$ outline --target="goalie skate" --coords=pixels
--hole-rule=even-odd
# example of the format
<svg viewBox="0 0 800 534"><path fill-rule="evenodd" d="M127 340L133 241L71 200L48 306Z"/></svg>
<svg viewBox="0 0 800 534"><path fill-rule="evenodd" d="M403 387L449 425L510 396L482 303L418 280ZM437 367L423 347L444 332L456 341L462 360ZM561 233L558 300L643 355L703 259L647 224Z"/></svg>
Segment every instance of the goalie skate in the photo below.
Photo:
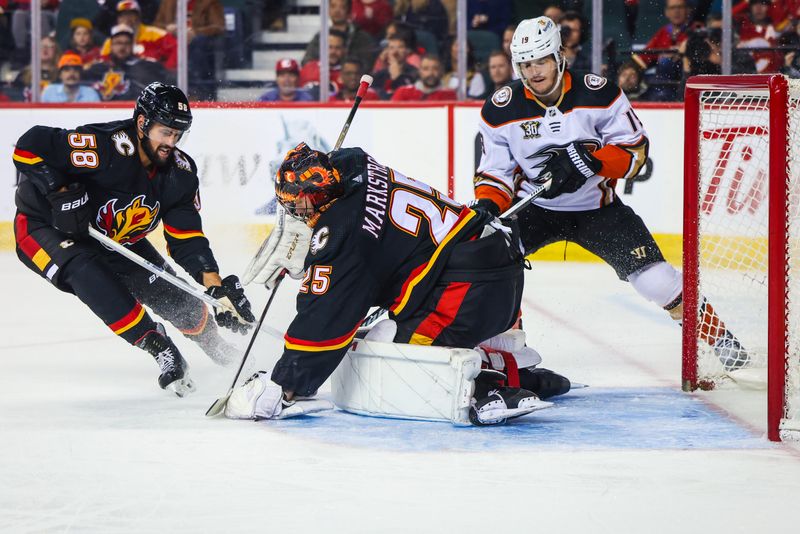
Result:
<svg viewBox="0 0 800 534"><path fill-rule="evenodd" d="M470 421L473 425L480 426L503 424L509 419L522 416L533 412L551 407L553 403L540 400L534 393L520 388L513 388L503 387L489 392L488 396L474 402L470 410Z"/></svg>

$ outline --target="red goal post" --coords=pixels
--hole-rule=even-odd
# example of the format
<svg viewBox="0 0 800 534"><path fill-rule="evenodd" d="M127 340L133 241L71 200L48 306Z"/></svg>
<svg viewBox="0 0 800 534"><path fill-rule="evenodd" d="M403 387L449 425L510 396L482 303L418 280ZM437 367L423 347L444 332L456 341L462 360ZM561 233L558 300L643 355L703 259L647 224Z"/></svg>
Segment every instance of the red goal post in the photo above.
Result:
<svg viewBox="0 0 800 534"><path fill-rule="evenodd" d="M800 119L800 86L780 75L745 75L737 76L694 76L687 81L685 96L684 239L683 389L712 389L733 376L713 367L715 358L702 355L705 350L698 338L703 327L701 308L705 299L714 303L717 312L750 352L752 367L766 367L767 411L767 435L770 440L797 439L800 404L797 382L800 364L797 312L800 280L798 220L798 163Z"/></svg>

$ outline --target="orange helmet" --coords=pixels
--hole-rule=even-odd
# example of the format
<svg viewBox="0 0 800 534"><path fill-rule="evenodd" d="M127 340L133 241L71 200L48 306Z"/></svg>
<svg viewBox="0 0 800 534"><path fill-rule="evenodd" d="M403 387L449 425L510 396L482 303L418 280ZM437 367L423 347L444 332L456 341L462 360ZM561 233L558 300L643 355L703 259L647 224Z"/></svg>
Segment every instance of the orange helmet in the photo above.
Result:
<svg viewBox="0 0 800 534"><path fill-rule="evenodd" d="M275 178L275 190L278 201L290 215L303 220L308 221L315 215L325 211L330 204L345 193L345 188L339 173L331 164L327 155L322 152L313 150L304 143L301 143L288 152Z"/></svg>

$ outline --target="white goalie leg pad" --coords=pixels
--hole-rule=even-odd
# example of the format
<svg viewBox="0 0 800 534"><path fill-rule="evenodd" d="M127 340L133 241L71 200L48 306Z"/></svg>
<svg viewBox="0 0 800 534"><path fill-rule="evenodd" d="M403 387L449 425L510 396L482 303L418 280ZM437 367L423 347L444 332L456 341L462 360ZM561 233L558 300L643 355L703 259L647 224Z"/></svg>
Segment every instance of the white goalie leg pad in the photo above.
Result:
<svg viewBox="0 0 800 534"><path fill-rule="evenodd" d="M646 299L656 304L662 308L675 301L682 292L682 273L666 262L659 262L648 266L628 276L628 280L637 292Z"/></svg>
<svg viewBox="0 0 800 534"><path fill-rule="evenodd" d="M378 322L371 328L364 338L366 340L385 342L391 342L394 340L397 330L397 325L395 321L389 319L385 319Z"/></svg>
<svg viewBox="0 0 800 534"><path fill-rule="evenodd" d="M282 388L268 379L267 371L260 371L255 374L242 385L234 389L225 407L225 416L232 419L249 419L253 420L266 419L284 419L333 409L333 404L326 400L311 398L301 398L290 401L284 400Z"/></svg>
<svg viewBox="0 0 800 534"><path fill-rule="evenodd" d="M481 358L475 350L394 343L364 339L356 341L331 377L333 400L340 409L361 415L437 421L448 421L458 425L469 425L469 408L474 389L474 379L481 370Z"/></svg>
<svg viewBox="0 0 800 534"><path fill-rule="evenodd" d="M510 329L484 341L479 344L480 346L503 351L513 352L521 350L525 347L526 339L526 335L524 331L520 329Z"/></svg>
<svg viewBox="0 0 800 534"><path fill-rule="evenodd" d="M542 356L534 349L525 345L526 341L526 336L524 331L520 329L513 329L502 333L481 343L478 348L483 361L492 369L503 371L506 367L505 357L499 351L510 353L516 362L518 368L534 367L538 365L542 362Z"/></svg>

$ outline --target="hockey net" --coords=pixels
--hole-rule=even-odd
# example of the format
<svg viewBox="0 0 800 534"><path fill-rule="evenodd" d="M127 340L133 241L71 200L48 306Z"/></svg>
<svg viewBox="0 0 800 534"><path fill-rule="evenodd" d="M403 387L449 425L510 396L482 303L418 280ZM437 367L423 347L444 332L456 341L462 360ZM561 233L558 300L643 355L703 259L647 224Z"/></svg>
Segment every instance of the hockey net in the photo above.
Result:
<svg viewBox="0 0 800 534"><path fill-rule="evenodd" d="M767 391L767 432L769 439L800 440L800 143L800 82L775 75L692 77L687 83L685 115L685 142L683 384L685 390L746 387Z"/></svg>

